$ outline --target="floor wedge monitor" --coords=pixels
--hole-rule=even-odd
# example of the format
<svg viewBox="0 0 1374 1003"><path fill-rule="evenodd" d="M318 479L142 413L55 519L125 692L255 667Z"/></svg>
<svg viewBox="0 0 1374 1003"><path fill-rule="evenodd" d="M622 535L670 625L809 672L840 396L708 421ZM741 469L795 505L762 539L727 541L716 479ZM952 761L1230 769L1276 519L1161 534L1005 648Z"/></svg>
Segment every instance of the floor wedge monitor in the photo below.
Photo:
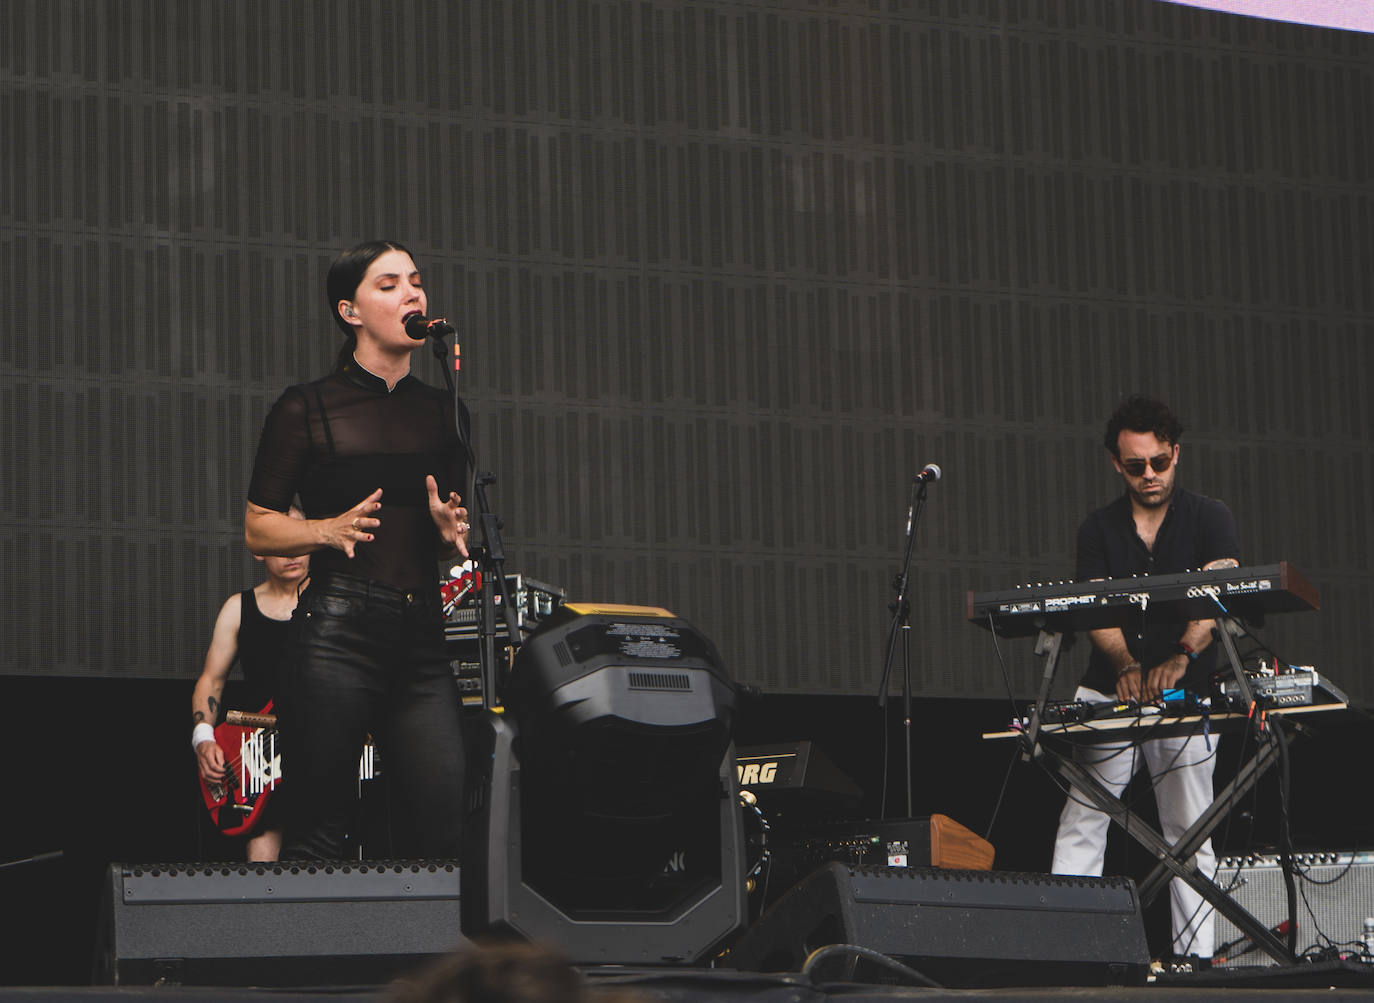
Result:
<svg viewBox="0 0 1374 1003"><path fill-rule="evenodd" d="M93 978L97 984L130 985L170 984L234 986L376 985L461 944L459 869L454 861L332 862L328 863L109 865L103 892Z"/></svg>
<svg viewBox="0 0 1374 1003"><path fill-rule="evenodd" d="M1139 900L1131 880L927 868L857 867L832 862L815 871L768 909L736 942L726 963L747 971L798 971L812 952L831 944L849 944L880 953L947 987L1144 984L1149 958ZM872 961L859 962L875 975L883 969ZM852 967L842 978L856 979Z"/></svg>

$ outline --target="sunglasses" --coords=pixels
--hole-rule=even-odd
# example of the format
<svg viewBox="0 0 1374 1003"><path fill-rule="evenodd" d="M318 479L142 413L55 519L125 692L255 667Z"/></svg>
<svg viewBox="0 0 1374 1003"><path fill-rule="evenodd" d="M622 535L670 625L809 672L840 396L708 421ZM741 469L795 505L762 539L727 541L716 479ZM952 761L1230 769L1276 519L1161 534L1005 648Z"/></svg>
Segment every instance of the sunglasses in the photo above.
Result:
<svg viewBox="0 0 1374 1003"><path fill-rule="evenodd" d="M1169 469L1173 461L1173 452L1159 454L1148 459L1132 459L1119 461L1122 468L1132 477L1139 477L1145 474L1147 465L1157 473L1161 473Z"/></svg>

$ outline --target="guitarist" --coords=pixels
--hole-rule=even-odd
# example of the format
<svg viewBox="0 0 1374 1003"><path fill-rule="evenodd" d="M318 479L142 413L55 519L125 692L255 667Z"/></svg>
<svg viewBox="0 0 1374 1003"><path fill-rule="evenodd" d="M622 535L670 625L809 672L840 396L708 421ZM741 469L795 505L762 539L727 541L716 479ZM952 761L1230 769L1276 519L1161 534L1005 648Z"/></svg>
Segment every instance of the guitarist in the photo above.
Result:
<svg viewBox="0 0 1374 1003"><path fill-rule="evenodd" d="M193 744L201 777L207 783L222 782L227 777L224 751L214 738L214 726L222 718L224 685L236 659L244 676L245 709L258 712L275 696L278 664L284 648L289 621L296 606L298 590L309 573L309 556L293 557L256 557L265 564L267 578L255 587L229 596L219 611L201 674L193 690ZM268 802L254 830L247 837L247 861L276 861L279 856L282 840L282 825L275 821L277 802Z"/></svg>

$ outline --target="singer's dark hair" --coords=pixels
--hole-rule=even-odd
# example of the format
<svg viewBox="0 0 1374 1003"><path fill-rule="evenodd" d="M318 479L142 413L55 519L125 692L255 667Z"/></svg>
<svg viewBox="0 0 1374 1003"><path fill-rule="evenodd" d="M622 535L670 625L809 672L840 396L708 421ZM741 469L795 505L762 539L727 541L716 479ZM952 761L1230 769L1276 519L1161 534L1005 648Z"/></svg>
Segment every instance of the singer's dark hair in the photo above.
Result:
<svg viewBox="0 0 1374 1003"><path fill-rule="evenodd" d="M1162 441L1171 445L1177 444L1184 430L1182 424L1172 410L1163 402L1140 395L1135 395L1122 400L1108 421L1104 438L1104 445L1115 457L1119 458L1119 436L1121 431L1150 432Z"/></svg>
<svg viewBox="0 0 1374 1003"><path fill-rule="evenodd" d="M338 307L341 300L352 300L370 265L385 253L395 250L410 254L409 250L399 242L386 240L375 240L361 243L341 253L332 263L327 273L326 288L329 314L348 339L339 354L339 362L346 362L356 348L356 334L352 326L346 323L340 315Z"/></svg>

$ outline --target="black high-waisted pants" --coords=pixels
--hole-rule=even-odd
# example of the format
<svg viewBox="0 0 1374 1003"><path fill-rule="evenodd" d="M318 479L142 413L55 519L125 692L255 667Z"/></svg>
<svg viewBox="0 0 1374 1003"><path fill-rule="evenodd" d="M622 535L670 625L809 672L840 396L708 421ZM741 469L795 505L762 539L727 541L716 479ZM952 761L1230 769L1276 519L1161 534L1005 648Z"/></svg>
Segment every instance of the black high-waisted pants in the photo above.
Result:
<svg viewBox="0 0 1374 1003"><path fill-rule="evenodd" d="M464 750L461 733L461 700L445 649L438 587L421 594L343 574L313 575L295 610L277 692L286 828L282 859L341 859L356 800L360 752L369 731L379 745L384 779L393 802L404 815L401 830L415 833L415 843L392 848L397 857L458 857L463 813Z"/></svg>

